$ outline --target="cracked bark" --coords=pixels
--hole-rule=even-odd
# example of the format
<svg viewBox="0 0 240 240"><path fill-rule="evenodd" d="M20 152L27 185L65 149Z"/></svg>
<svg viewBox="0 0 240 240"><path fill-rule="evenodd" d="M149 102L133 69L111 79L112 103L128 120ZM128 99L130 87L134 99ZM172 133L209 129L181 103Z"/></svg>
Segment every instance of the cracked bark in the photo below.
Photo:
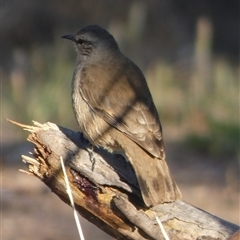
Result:
<svg viewBox="0 0 240 240"><path fill-rule="evenodd" d="M146 239L164 239L156 220L155 213L162 223L168 235L171 240L206 239L217 239L221 240L228 239L235 232L239 230L239 226L230 223L182 201L177 201L172 203L162 204L147 209L143 207L142 202L141 195L135 174L130 164L121 155L113 155L101 149L91 147L83 138L80 134L68 129L49 123L42 124L35 122L33 126L20 124L9 120L12 123L24 128L30 132L27 140L34 144L34 151L33 156L22 156L23 160L28 167L28 172L39 178L43 182L65 203L70 204L60 163L60 156L64 161L76 208L80 215L81 215L107 233L117 239L145 240Z"/></svg>

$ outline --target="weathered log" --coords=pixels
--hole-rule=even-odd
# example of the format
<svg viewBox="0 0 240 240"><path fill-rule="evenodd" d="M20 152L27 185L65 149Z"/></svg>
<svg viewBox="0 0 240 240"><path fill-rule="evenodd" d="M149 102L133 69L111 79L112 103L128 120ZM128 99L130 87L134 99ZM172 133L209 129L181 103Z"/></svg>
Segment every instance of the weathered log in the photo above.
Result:
<svg viewBox="0 0 240 240"><path fill-rule="evenodd" d="M31 132L28 137L28 141L32 142L35 146L33 156L22 156L23 161L28 165L28 172L39 178L57 195L65 202L70 205L69 198L66 192L66 186L61 167L60 156L64 161L74 200L77 211L85 218L116 239L164 239L155 217L157 215L164 227L170 239L178 240L191 239L216 239L223 240L228 238L235 232L239 230L239 226L228 222L181 201L177 201L172 203L161 204L151 208L144 207L136 177L134 172L129 162L119 155L113 155L102 149L92 147L80 134L73 131L56 125L52 123L40 124L34 121L34 126L25 125L9 121Z"/></svg>

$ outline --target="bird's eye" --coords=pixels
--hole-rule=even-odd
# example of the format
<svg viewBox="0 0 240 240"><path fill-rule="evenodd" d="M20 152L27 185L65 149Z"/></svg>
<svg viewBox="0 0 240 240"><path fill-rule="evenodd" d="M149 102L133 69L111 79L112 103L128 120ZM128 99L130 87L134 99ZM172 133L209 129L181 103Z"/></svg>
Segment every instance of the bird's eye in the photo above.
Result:
<svg viewBox="0 0 240 240"><path fill-rule="evenodd" d="M77 42L75 43L82 44L85 42L83 39L79 39L75 41Z"/></svg>

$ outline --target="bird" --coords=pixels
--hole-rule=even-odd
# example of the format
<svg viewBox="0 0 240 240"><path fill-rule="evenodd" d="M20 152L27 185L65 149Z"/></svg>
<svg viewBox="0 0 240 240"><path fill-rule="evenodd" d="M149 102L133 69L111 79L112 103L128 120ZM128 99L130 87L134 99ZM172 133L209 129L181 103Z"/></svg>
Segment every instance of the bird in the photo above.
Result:
<svg viewBox="0 0 240 240"><path fill-rule="evenodd" d="M91 25L83 28L75 34L65 35L61 37L72 41L77 53L77 63L73 74L72 85L72 102L73 108L80 130L85 138L94 146L103 148L112 153L123 154L131 164L136 174L144 204L149 208L158 204L175 201L181 198L181 193L168 168L166 160L161 123L144 75L138 66L122 53L114 37L105 29L97 25Z"/></svg>

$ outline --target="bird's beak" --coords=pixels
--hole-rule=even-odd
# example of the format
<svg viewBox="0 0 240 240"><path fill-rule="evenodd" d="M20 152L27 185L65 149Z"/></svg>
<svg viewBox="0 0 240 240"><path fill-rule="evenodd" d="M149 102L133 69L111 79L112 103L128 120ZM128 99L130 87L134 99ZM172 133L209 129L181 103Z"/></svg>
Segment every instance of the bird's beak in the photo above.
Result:
<svg viewBox="0 0 240 240"><path fill-rule="evenodd" d="M60 38L62 38L67 39L73 41L75 41L74 35L65 35Z"/></svg>

